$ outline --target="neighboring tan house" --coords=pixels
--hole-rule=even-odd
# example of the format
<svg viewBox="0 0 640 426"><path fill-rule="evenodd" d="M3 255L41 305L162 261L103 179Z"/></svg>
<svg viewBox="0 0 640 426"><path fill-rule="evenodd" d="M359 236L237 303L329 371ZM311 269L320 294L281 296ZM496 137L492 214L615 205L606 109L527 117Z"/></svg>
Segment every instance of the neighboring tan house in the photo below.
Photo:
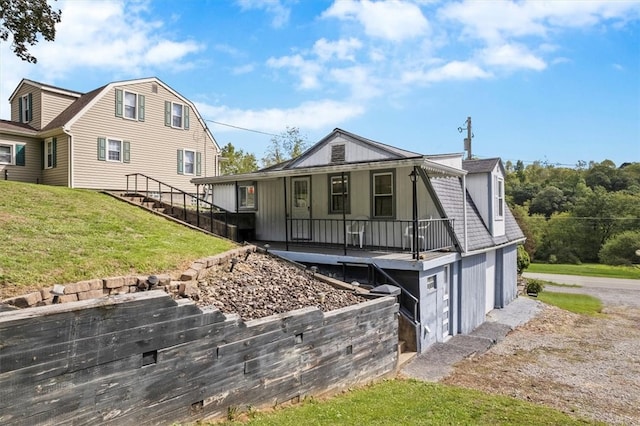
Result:
<svg viewBox="0 0 640 426"><path fill-rule="evenodd" d="M230 217L251 215L253 227L248 238L278 254L349 282L353 281L374 286L389 284L401 288L401 336L419 351L457 334L467 334L484 322L486 313L509 304L517 295L517 245L525 239L506 204L504 196L504 171L500 159L462 161L462 154L423 155L376 142L340 129L336 129L300 156L284 163L252 173L192 179L194 184L209 186L215 205L229 212Z"/></svg>
<svg viewBox="0 0 640 426"><path fill-rule="evenodd" d="M219 147L194 105L156 77L110 83L85 94L23 79L9 98L11 105L11 121L0 120L0 179L81 188L108 190L123 190L127 188L127 175L140 173L189 193L194 193L196 188L190 181L194 177L216 176L218 172Z"/></svg>

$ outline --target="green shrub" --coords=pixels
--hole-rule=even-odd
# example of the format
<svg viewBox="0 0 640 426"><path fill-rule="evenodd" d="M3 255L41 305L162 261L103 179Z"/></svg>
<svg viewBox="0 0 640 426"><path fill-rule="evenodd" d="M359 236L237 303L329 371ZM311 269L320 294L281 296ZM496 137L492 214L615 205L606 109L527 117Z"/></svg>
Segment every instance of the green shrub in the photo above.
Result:
<svg viewBox="0 0 640 426"><path fill-rule="evenodd" d="M530 264L530 257L524 246L525 245L517 245L517 266L518 274L523 274L524 270L528 268Z"/></svg>
<svg viewBox="0 0 640 426"><path fill-rule="evenodd" d="M599 258L601 263L612 265L630 265L634 263L638 263L640 259L636 254L636 251L640 249L640 231L626 231L609 238L599 252Z"/></svg>
<svg viewBox="0 0 640 426"><path fill-rule="evenodd" d="M537 293L535 294L542 292L544 288L544 284L541 280L533 279L529 279L526 286L526 293Z"/></svg>

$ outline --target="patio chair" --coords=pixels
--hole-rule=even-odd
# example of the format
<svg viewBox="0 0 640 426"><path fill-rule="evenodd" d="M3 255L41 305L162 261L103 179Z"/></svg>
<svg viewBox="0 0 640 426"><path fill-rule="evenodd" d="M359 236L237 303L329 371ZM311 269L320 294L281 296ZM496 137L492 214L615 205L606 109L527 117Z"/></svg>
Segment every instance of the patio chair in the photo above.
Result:
<svg viewBox="0 0 640 426"><path fill-rule="evenodd" d="M356 245L355 240L356 242L356 236L359 243L359 247L362 248L363 246L364 235L366 226L366 220L369 218L364 218L362 219L357 219L346 225L346 231L347 235L350 240L352 245Z"/></svg>

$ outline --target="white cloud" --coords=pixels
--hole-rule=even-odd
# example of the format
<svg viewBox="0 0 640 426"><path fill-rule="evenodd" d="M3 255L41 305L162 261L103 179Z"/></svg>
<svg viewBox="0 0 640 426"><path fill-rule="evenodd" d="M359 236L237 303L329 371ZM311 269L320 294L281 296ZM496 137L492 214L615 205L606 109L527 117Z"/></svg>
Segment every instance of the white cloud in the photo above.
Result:
<svg viewBox="0 0 640 426"><path fill-rule="evenodd" d="M272 15L272 26L275 28L280 28L288 23L290 15L290 9L282 5L279 0L238 0L238 3L243 10L262 9Z"/></svg>
<svg viewBox="0 0 640 426"><path fill-rule="evenodd" d="M525 46L514 44L505 44L500 46L490 47L484 49L479 53L480 58L484 63L493 67L501 67L509 69L530 69L538 71L544 70L547 66L545 62L531 53Z"/></svg>
<svg viewBox="0 0 640 426"><path fill-rule="evenodd" d="M474 63L465 61L452 61L442 66L433 68L427 70L409 71L405 72L402 76L402 81L407 84L424 84L454 80L472 80L488 78L492 77L492 74L484 70Z"/></svg>
<svg viewBox="0 0 640 426"><path fill-rule="evenodd" d="M285 56L278 58L269 58L267 61L267 65L273 68L285 68L289 69L289 72L299 77L300 81L298 87L301 89L314 89L320 86L318 75L321 72L322 68L319 64L314 61L306 60L301 55Z"/></svg>
<svg viewBox="0 0 640 426"><path fill-rule="evenodd" d="M327 61L335 57L340 60L345 60L353 62L355 61L355 51L356 51L362 48L362 42L355 38L343 39L333 42L329 41L324 38L321 38L314 43L313 50L318 57L323 61Z"/></svg>
<svg viewBox="0 0 640 426"><path fill-rule="evenodd" d="M343 102L326 99L322 100L305 102L293 108L270 108L259 110L249 109L245 110L228 108L224 106L219 107L196 103L196 106L205 119L271 133L278 133L282 131L284 124L306 130L324 129L328 126L334 127L348 120L364 114L364 110L362 106L349 102ZM232 132L237 130L231 127L220 127L214 133Z"/></svg>
<svg viewBox="0 0 640 426"><path fill-rule="evenodd" d="M203 50L204 46L192 40L178 41L165 38L162 34L162 22L145 18L137 13L144 13L140 3L128 3L124 1L102 2L85 2L67 1L59 4L63 14L63 19L57 27L55 43L41 43L34 48L34 53L38 58L41 70L46 73L45 78L50 81L68 73L74 69L99 68L103 70L122 70L130 75L139 75L149 68L161 65L166 68L182 68L190 66L185 57Z"/></svg>
<svg viewBox="0 0 640 426"><path fill-rule="evenodd" d="M369 68L362 66L355 66L346 68L339 68L331 70L329 74L333 81L349 87L351 99L356 99L360 102L378 97L384 94L385 90L379 86L381 86L376 76L374 76Z"/></svg>
<svg viewBox="0 0 640 426"><path fill-rule="evenodd" d="M515 37L535 36L542 37L548 36L551 30L589 27L607 21L613 21L624 22L631 18L640 16L640 3L631 1L579 1L571 0L506 2L502 1L478 1L466 0L462 2L448 3L438 10L438 17L458 23L464 35L492 42L505 41Z"/></svg>
<svg viewBox="0 0 640 426"><path fill-rule="evenodd" d="M346 0L336 0L322 15L321 17L360 22L368 36L396 42L425 35L429 32L429 23L418 6L409 2L393 1L386 1L374 2L367 0L358 1Z"/></svg>

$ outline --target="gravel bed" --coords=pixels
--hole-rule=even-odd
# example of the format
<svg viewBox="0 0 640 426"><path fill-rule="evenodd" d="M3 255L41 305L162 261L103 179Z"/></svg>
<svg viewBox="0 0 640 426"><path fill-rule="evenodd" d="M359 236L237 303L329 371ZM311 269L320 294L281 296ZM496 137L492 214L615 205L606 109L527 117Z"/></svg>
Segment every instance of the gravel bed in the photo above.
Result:
<svg viewBox="0 0 640 426"><path fill-rule="evenodd" d="M605 307L603 315L596 317L575 314L547 305L535 318L512 332L501 342L484 354L456 364L452 373L442 381L446 383L473 388L487 392L505 395L549 406L578 417L614 424L640 425L640 291L612 291L604 289L601 294L594 288L583 291L602 299ZM556 291L568 290L563 288Z"/></svg>
<svg viewBox="0 0 640 426"><path fill-rule="evenodd" d="M246 258L236 258L237 263L227 262L212 268L206 280L201 280L198 285L199 293L196 303L201 306L215 306L225 313L236 313L244 320L251 320L307 307L317 307L324 313L368 300L350 290L338 289L313 277L311 273L280 259L275 258L268 254L256 252L251 254Z"/></svg>

